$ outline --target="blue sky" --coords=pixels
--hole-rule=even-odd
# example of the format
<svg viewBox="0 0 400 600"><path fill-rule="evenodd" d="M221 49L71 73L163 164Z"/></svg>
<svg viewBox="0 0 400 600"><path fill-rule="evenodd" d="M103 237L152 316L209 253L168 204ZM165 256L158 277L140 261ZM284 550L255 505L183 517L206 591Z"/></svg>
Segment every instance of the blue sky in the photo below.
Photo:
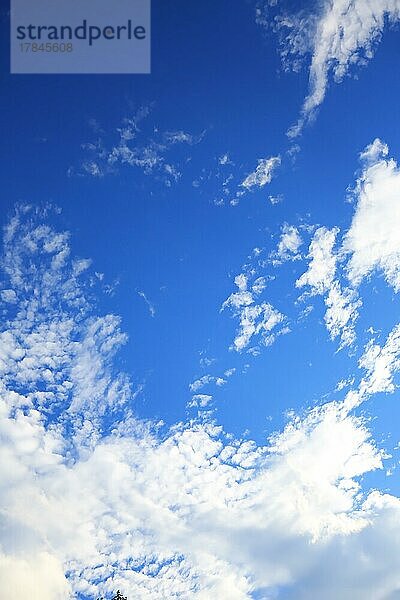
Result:
<svg viewBox="0 0 400 600"><path fill-rule="evenodd" d="M0 354L3 467L1 500L5 522L0 539L0 573L7 592L49 599L109 597L119 587L129 598L158 599L396 599L399 595L400 515L398 397L400 256L398 75L399 0L335 0L315 3L211 2L174 2L174 7L152 0L152 75L9 75L8 11L2 9L1 64L2 224L3 229Z"/></svg>

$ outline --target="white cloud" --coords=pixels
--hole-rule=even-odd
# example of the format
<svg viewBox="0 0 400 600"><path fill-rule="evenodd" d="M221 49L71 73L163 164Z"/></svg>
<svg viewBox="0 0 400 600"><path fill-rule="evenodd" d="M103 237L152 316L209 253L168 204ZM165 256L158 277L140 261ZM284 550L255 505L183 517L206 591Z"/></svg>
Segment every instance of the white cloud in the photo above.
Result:
<svg viewBox="0 0 400 600"><path fill-rule="evenodd" d="M366 370L366 374L360 386L361 395L367 394L369 395L381 392L393 392L395 389L393 378L395 373L400 369L400 325L396 325L389 334L385 343L382 347L373 340L368 343L362 356L359 361L359 367Z"/></svg>
<svg viewBox="0 0 400 600"><path fill-rule="evenodd" d="M298 229L294 226L285 223L283 226L281 235L276 252L272 255L274 264L279 264L286 261L300 258L298 251L303 242L300 236Z"/></svg>
<svg viewBox="0 0 400 600"><path fill-rule="evenodd" d="M199 136L195 136L187 132L181 130L177 130L179 131L167 132L163 135L166 141L173 144L180 143L186 143L190 145L197 144L202 138L204 134L202 134Z"/></svg>
<svg viewBox="0 0 400 600"><path fill-rule="evenodd" d="M382 158L387 157L389 150L387 144L383 143L379 138L375 138L375 140L370 144L360 153L360 160L366 164L375 163Z"/></svg>
<svg viewBox="0 0 400 600"><path fill-rule="evenodd" d="M396 161L388 156L389 150L386 144L377 138L361 152L362 170L351 193L355 208L349 229L339 238L339 227L303 227L305 234L313 232L306 258L308 265L305 271L296 280L295 287L306 289L299 299L304 300L312 296L322 295L326 307L324 319L330 338L339 340L339 349L356 346L356 325L362 305L359 288L362 281L373 274L381 272L396 292L400 290L400 245L398 233L400 226L400 171ZM285 318L267 302L258 302L255 297L262 294L269 278L261 269L272 263L275 267L288 260L299 260L303 258L299 250L303 242L298 229L285 223L276 250L269 254L269 261L258 259L258 252L248 259L252 262L243 267L245 272L236 277L235 282L238 289L229 296L222 305L222 309L230 308L240 324L232 347L239 351L247 348L254 336L260 336L265 345L276 339L276 332L270 337L267 331L270 325L274 327ZM252 353L259 353L259 347L250 348Z"/></svg>
<svg viewBox="0 0 400 600"><path fill-rule="evenodd" d="M69 174L88 175L99 177L117 173L121 167L128 167L139 170L146 175L153 175L169 187L181 178L184 162L187 157L177 165L169 158L172 148L179 144L191 147L201 142L204 136L204 132L197 136L181 130L163 132L154 127L147 127L147 119L150 113L150 108L143 108L136 112L135 116L123 119L122 124L113 131L108 133L95 127L95 132L98 137L93 141L81 145L85 155L81 163L81 167L77 171L73 168L69 169Z"/></svg>
<svg viewBox="0 0 400 600"><path fill-rule="evenodd" d="M213 381L213 377L210 375L206 375L196 380L189 385L189 389L194 392L199 390Z"/></svg>
<svg viewBox="0 0 400 600"><path fill-rule="evenodd" d="M262 188L271 182L281 162L281 156L272 156L258 160L256 168L249 173L241 164L235 164L228 153L213 159L213 164L208 168L203 167L197 177L192 181L192 185L196 188L202 186L210 185L209 189L213 197L213 201L216 206L224 206L228 205L233 207L238 205L242 199L257 188ZM279 195L272 199L278 203L281 199Z"/></svg>
<svg viewBox="0 0 400 600"><path fill-rule="evenodd" d="M339 258L339 253L334 248L339 229L337 228L328 229L320 226L315 232L310 244L308 257L309 263L307 271L303 273L296 282L296 287L306 286L310 288L305 294L305 298L311 295L323 295L326 307L324 320L331 339L340 338L339 350L345 347L353 345L356 340L355 325L359 315L358 311L362 303L355 290L341 285L337 271L337 265Z"/></svg>
<svg viewBox="0 0 400 600"><path fill-rule="evenodd" d="M19 300L15 316L0 333L1 342L0 361L0 374L5 385L11 382L28 397L28 405L49 412L52 405L55 411L60 403L68 405L69 419L78 432L81 424L82 410L88 419L107 413L120 406L130 393L130 385L126 377L119 375L113 376L112 360L116 351L126 340L126 335L119 330L120 319L110 314L100 318L90 318L90 308L81 278L85 272L80 261L70 261L69 234L55 232L49 227L40 223L41 214L31 216L40 222L32 226L24 214L24 210L19 210L12 222L6 229L4 241L3 266L9 287Z"/></svg>
<svg viewBox="0 0 400 600"><path fill-rule="evenodd" d="M351 345L355 342L356 338L354 326L359 314L357 310L361 307L362 303L355 291L350 288L342 289L338 281L333 282L325 299L327 309L324 317L327 329L332 340L338 337L341 339L339 349Z"/></svg>
<svg viewBox="0 0 400 600"><path fill-rule="evenodd" d="M261 334L263 340L268 346L275 339L269 335L278 324L282 323L284 319L283 315L268 303L264 302L258 305L246 306L240 311L240 321L239 328L233 343L233 346L236 351L241 351L248 346L253 336L257 336Z"/></svg>
<svg viewBox="0 0 400 600"><path fill-rule="evenodd" d="M240 274L235 279L235 283L239 290L231 294L224 302L220 310L231 308L233 315L239 319L239 326L233 343L232 348L239 352L245 349L250 343L253 337L260 337L263 344L268 346L274 341L277 334L284 332L273 332L277 325L284 323L285 317L268 302L262 302L256 305L255 298L265 289L266 283L266 278L257 278L254 283L251 289L247 289L249 284L248 277L244 274Z"/></svg>
<svg viewBox="0 0 400 600"><path fill-rule="evenodd" d="M353 385L355 380L354 377L350 377L346 379L341 379L337 384L335 390L335 392L339 392L349 386Z"/></svg>
<svg viewBox="0 0 400 600"><path fill-rule="evenodd" d="M317 229L310 244L308 258L310 262L308 269L296 282L296 287L310 286L312 294L322 294L328 290L332 284L335 275L337 258L333 250L337 234L339 230L336 228L329 229L322 227Z"/></svg>
<svg viewBox="0 0 400 600"><path fill-rule="evenodd" d="M244 306L248 306L253 303L253 296L251 292L252 291L244 290L243 291L235 292L230 295L224 302L222 306L222 310L230 306L238 309Z"/></svg>
<svg viewBox="0 0 400 600"><path fill-rule="evenodd" d="M225 153L218 158L218 163L221 165L233 164L230 158L228 153Z"/></svg>
<svg viewBox="0 0 400 600"><path fill-rule="evenodd" d="M267 158L258 160L258 164L255 170L248 175L244 180L241 185L248 190L249 190L255 186L258 187L262 187L271 182L273 176L276 169L280 166L281 162L281 158L277 156Z"/></svg>
<svg viewBox="0 0 400 600"><path fill-rule="evenodd" d="M400 226L400 173L396 160L384 158L388 152L386 145L376 139L365 151L361 156L367 162L359 178L354 193L356 201L355 211L350 228L343 241L343 251L351 256L348 262L348 277L353 286L358 286L362 280L376 270L383 272L388 283L393 287L396 292L400 290L400 242L398 233Z"/></svg>
<svg viewBox="0 0 400 600"><path fill-rule="evenodd" d="M339 232L337 228L328 229L323 227L316 230L310 245L308 257L309 263L308 269L297 279L296 287L309 286L305 296L318 294L325 296L326 311L325 320L330 336L341 338L340 347L349 346L355 342L355 325L362 302L357 290L363 280L375 273L383 273L387 282L397 293L400 289L400 243L398 233L400 226L400 173L396 160L387 157L389 152L387 145L377 138L359 155L362 161L362 169L352 193L355 204L354 213L349 229L343 236L342 244L335 250L336 239Z"/></svg>
<svg viewBox="0 0 400 600"><path fill-rule="evenodd" d="M37 555L32 554L26 557L7 554L0 554L0 579L2 583L2 594L4 598L16 598L17 600L25 598L29 598L33 600L64 600L69 597L70 587L65 577L64 570L62 563L50 554L44 551L40 551Z"/></svg>
<svg viewBox="0 0 400 600"><path fill-rule="evenodd" d="M209 404L212 400L212 396L211 395L203 394L197 394L193 396L191 401L188 405L189 408L195 407L199 407L203 408L209 405Z"/></svg>
<svg viewBox="0 0 400 600"><path fill-rule="evenodd" d="M145 292L139 290L137 293L145 302L147 306L150 316L153 317L155 316L156 312L155 308L152 302L150 301L145 293Z"/></svg>
<svg viewBox="0 0 400 600"><path fill-rule="evenodd" d="M236 368L231 368L227 369L224 373L225 377L229 378L230 377L236 372Z"/></svg>
<svg viewBox="0 0 400 600"><path fill-rule="evenodd" d="M256 295L258 295L262 293L266 287L267 283L267 281L266 277L258 277L253 283L251 287L252 292Z"/></svg>
<svg viewBox="0 0 400 600"><path fill-rule="evenodd" d="M245 291L247 288L247 280L248 282L247 276L243 273L242 273L235 277L235 283L241 292Z"/></svg>
<svg viewBox="0 0 400 600"><path fill-rule="evenodd" d="M349 413L341 403L331 403L300 416L291 416L285 428L261 446L252 441L225 434L221 427L205 419L179 423L167 430L133 418L126 400L134 395L127 378L113 368L113 355L125 338L116 316L95 316L85 294L85 283L75 275L67 236L42 225L40 216L19 214L6 231L5 251L6 289L15 289L19 308L10 305L9 319L2 322L2 375L0 390L0 503L8 518L1 530L0 571L3 592L19 600L25 597L66 600L71 595L95 598L121 589L126 596L143 600L162 600L173 597L184 600L249 600L256 595L275 598L359 600L396 597L400 584L400 500L361 487L363 475L382 467L383 454L372 439L365 422ZM370 348L362 364L371 389L390 389L389 375L378 375L377 357L381 355L394 371L399 334L396 330L380 350ZM238 280L239 293L246 293L249 281ZM208 395L197 394L197 403L208 401ZM258 308L245 303L238 308Z"/></svg>
<svg viewBox="0 0 400 600"><path fill-rule="evenodd" d="M282 202L283 200L283 195L281 194L277 194L279 195L269 195L268 198L269 202L273 205L276 205Z"/></svg>
<svg viewBox="0 0 400 600"><path fill-rule="evenodd" d="M225 378L208 375L205 375L200 378L196 380L189 385L189 389L194 392L195 392L212 383L218 386L223 386L226 382Z"/></svg>
<svg viewBox="0 0 400 600"><path fill-rule="evenodd" d="M298 123L289 130L289 134L292 138L301 133L303 127L314 115L316 110L322 103L325 97L331 74L338 83L356 65L365 65L373 57L375 46L380 40L386 24L397 22L400 18L400 0L333 0L324 2L319 13L307 15L303 12L293 16L288 15L278 17L276 22L279 30L284 33L282 54L285 66L291 63L294 70L299 70L304 56L311 55L309 71L309 92L304 102Z"/></svg>
<svg viewBox="0 0 400 600"><path fill-rule="evenodd" d="M222 438L220 429L207 423L179 426L162 441L150 434L112 435L102 440L81 460L66 466L45 446L40 474L31 470L32 452L26 442L11 436L11 431L21 432L21 422L14 426L10 417L5 422L9 429L7 450L10 454L3 498L12 507L11 536L24 539L24 552L29 553L28 536L35 532L35 554L50 542L51 560L69 570L69 583L74 591L93 596L120 588L129 596L159 600L166 597L193 598L249 599L254 589L301 583L311 569L324 564L327 548L335 547L338 536L345 556L348 544L366 528L371 528L372 515L360 506L358 476L380 467L381 459L361 421L348 416L333 405L312 412L305 420L295 419L263 449L252 443ZM32 422L32 442L46 436L42 427ZM379 498L368 500L375 513ZM60 599L65 582L59 578ZM341 597L339 572L336 594ZM45 592L52 594L50 579ZM11 583L7 572L3 583ZM379 554L379 544L371 550Z"/></svg>
<svg viewBox="0 0 400 600"><path fill-rule="evenodd" d="M3 302L12 303L16 303L17 299L17 297L15 291L11 289L6 289L8 290L2 290L0 295Z"/></svg>
<svg viewBox="0 0 400 600"><path fill-rule="evenodd" d="M82 169L85 173L90 175L94 177L102 177L106 174L105 173L99 163L93 160L84 160L82 163ZM70 171L71 174L74 171Z"/></svg>

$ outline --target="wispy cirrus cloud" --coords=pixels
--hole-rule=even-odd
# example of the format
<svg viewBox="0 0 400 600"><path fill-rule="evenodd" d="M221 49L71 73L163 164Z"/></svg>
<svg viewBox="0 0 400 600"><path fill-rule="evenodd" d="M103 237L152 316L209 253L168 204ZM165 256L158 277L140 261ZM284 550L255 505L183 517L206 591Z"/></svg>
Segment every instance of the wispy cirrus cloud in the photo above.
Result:
<svg viewBox="0 0 400 600"><path fill-rule="evenodd" d="M153 304L148 298L144 291L140 290L137 293L144 301L147 306L150 316L154 318L156 314L156 310L154 305Z"/></svg>
<svg viewBox="0 0 400 600"><path fill-rule="evenodd" d="M376 47L381 39L386 27L400 20L400 0L334 0L330 1L326 0L316 7L316 10L304 9L297 12L282 9L280 4L260 1L256 5L256 20L261 26L274 29L280 37L282 61L285 69L299 71L307 63L309 74L309 90L302 107L299 119L288 131L289 137L294 138L300 134L305 126L314 118L316 111L324 101L331 78L338 83L357 66L365 66L373 56Z"/></svg>
<svg viewBox="0 0 400 600"><path fill-rule="evenodd" d="M120 125L113 132L103 130L97 123L93 129L96 136L94 140L81 145L84 156L78 168L72 167L68 170L70 175L86 175L98 178L117 173L120 169L131 168L148 176L155 176L168 187L177 182L182 176L182 171L185 161L191 158L187 155L183 158L177 158L174 149L179 145L187 147L195 146L201 142L205 134L194 135L183 130L161 131L158 127L149 125L149 117L151 113L151 107L146 107L137 111L135 115L125 118Z"/></svg>

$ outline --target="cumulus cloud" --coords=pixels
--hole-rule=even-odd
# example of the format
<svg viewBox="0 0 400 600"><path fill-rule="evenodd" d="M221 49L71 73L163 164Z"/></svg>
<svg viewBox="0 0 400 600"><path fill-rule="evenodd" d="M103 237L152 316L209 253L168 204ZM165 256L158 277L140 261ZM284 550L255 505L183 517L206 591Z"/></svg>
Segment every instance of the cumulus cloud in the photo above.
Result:
<svg viewBox="0 0 400 600"><path fill-rule="evenodd" d="M340 338L340 343L339 350L344 347L353 345L356 339L355 328L355 323L359 315L358 309L363 305L361 300L353 289L349 288L342 288L338 281L334 281L331 286L325 300L327 309L324 317L327 329L330 335L331 339Z"/></svg>
<svg viewBox="0 0 400 600"><path fill-rule="evenodd" d="M330 403L289 419L286 426L262 445L228 434L207 416L160 430L156 424L139 421L132 413L133 383L115 367L114 356L119 346L127 341L116 316L94 314L85 286L86 271L74 271L69 236L47 226L43 215L19 212L5 230L3 259L4 289L14 289L17 304L4 303L7 316L1 327L0 446L3 458L0 468L0 503L7 517L0 536L0 571L3 590L19 600L26 597L65 600L72 595L93 598L121 589L129 597L150 600L177 598L184 600L248 600L255 597L364 600L367 594L375 598L394 597L400 590L400 508L398 498L362 487L363 475L382 468L384 454L374 441L364 420L352 414L346 403ZM391 384L372 385L372 381L390 381L379 374L377 358L382 355L394 373L399 331L394 332L382 348L369 347L362 362L371 391ZM260 306L237 297L227 305L236 309ZM251 290L248 276L238 276L238 295ZM193 397L200 406L209 402L209 395L197 394Z"/></svg>
<svg viewBox="0 0 400 600"><path fill-rule="evenodd" d="M298 251L303 242L299 233L298 229L294 226L285 223L282 228L282 231L276 252L273 255L273 261L275 265L290 260L295 260L300 258Z"/></svg>
<svg viewBox="0 0 400 600"><path fill-rule="evenodd" d="M2 583L2 593L5 597L13 597L18 599L29 598L33 600L64 600L69 596L70 588L65 577L63 564L52 555L44 551L40 551L37 555L33 554L24 555L0 554L0 576Z"/></svg>
<svg viewBox="0 0 400 600"><path fill-rule="evenodd" d="M351 283L356 286L360 284L362 280L376 270L383 273L387 281L397 293L400 289L400 244L398 232L400 225L400 172L397 162L393 159L387 159L388 147L377 138L361 155L365 165L359 178L354 193L356 205L351 225L344 239L342 250L350 255L348 266L348 276Z"/></svg>
<svg viewBox="0 0 400 600"><path fill-rule="evenodd" d="M400 243L398 233L400 226L400 171L396 160L388 157L389 151L388 146L377 138L360 153L362 168L350 196L354 204L354 213L348 230L343 233L341 241L337 240L340 229L320 227L316 230L311 241L307 258L309 264L307 270L296 280L296 288L307 287L305 297L312 295L323 295L326 306L325 321L331 338L340 337L340 347L353 345L355 338L355 326L362 303L359 293L360 284L374 274L381 274L396 293L400 290Z"/></svg>
<svg viewBox="0 0 400 600"><path fill-rule="evenodd" d="M329 229L322 227L317 229L310 244L308 258L309 262L309 266L306 272L302 274L296 282L297 287L309 286L312 294L322 294L329 289L333 281L335 274L337 257L333 250L337 234L339 230L337 228Z"/></svg>
<svg viewBox="0 0 400 600"><path fill-rule="evenodd" d="M366 147L360 154L360 158L363 163L367 164L374 163L383 158L387 156L389 152L388 146L378 138L374 138L376 139L368 145Z"/></svg>
<svg viewBox="0 0 400 600"><path fill-rule="evenodd" d="M253 338L261 338L262 343L267 346L273 343L276 337L277 333L284 333L283 328L277 332L272 331L279 325L285 323L285 317L269 303L265 301L257 303L256 298L265 288L266 283L265 278L257 278L252 288L248 289L248 277L243 273L235 277L235 283L239 291L232 293L223 303L221 310L230 308L234 317L239 318L239 326L233 343L232 348L239 352L248 347Z"/></svg>
<svg viewBox="0 0 400 600"><path fill-rule="evenodd" d="M389 150L387 145L377 138L361 152L362 169L350 196L354 203L354 212L349 229L343 234L341 243L337 241L339 229L335 227L331 229L321 227L316 230L311 241L307 258L309 262L308 269L296 280L296 286L300 288L305 286L308 290L305 295L324 295L326 307L325 321L331 338L340 337L342 347L352 345L355 340L354 328L362 303L358 293L358 289L363 280L375 273L382 273L388 283L397 293L400 289L400 246L398 234L400 226L400 176L398 164L393 158L388 158Z"/></svg>
<svg viewBox="0 0 400 600"><path fill-rule="evenodd" d="M239 319L239 327L232 347L238 351L247 350L259 354L258 340L267 345L276 339L276 335L285 330L288 320L267 301L259 298L267 286L267 282L275 278L264 270L271 265L277 267L287 261L297 261L300 266L306 261L307 267L297 276L295 287L304 291L298 300L303 301L315 296L322 296L325 306L324 321L331 340L338 340L338 348L353 347L357 344L356 328L363 303L359 285L374 274L382 274L396 293L400 288L400 246L398 232L400 228L400 177L398 164L393 158L389 158L389 147L377 137L360 154L362 168L357 175L355 186L350 190L348 198L353 202L354 211L349 227L342 232L335 226L302 226L301 236L298 228L285 222L282 226L279 241L275 249L267 255L267 259L261 255L264 251L256 247L243 268L243 272L235 278L236 290L223 302L222 309L230 309L234 317ZM301 247L310 234L309 248L306 254L300 252ZM256 346L248 348L255 341ZM281 323L282 329L276 328Z"/></svg>

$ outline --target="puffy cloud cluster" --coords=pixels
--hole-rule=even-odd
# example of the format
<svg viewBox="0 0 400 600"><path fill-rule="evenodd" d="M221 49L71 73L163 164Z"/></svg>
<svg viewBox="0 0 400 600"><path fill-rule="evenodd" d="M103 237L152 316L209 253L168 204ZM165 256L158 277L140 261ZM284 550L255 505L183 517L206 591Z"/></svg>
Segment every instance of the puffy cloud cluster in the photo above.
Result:
<svg viewBox="0 0 400 600"><path fill-rule="evenodd" d="M15 303L3 299L3 312L0 402L0 444L3 458L0 469L0 501L4 519L0 537L0 571L3 591L17 598L66 599L71 596L95 598L120 588L128 597L155 600L164 598L242 600L258 597L365 599L366 595L384 599L399 593L400 508L398 498L361 488L361 476L382 467L384 453L377 447L364 421L350 413L350 403L332 403L290 418L284 430L273 435L263 446L226 434L221 427L206 418L180 423L162 433L155 425L133 418L130 406L136 392L127 377L114 368L114 353L126 339L115 316L94 316L89 299L90 273L72 259L68 237L43 224L43 215L19 211L5 231L3 289L14 290ZM378 359L382 356L392 374L398 369L396 331L382 348L370 345L360 365L366 372L364 383L371 392L388 386ZM238 309L251 306L255 292L246 275L236 278L237 290L226 305ZM195 394L197 403L205 402L206 395ZM263 290L260 280L255 289Z"/></svg>
<svg viewBox="0 0 400 600"><path fill-rule="evenodd" d="M267 346L273 343L277 335L284 332L283 328L277 332L273 331L277 326L284 323L285 317L268 302L264 301L257 304L256 301L257 297L265 288L265 278L257 278L250 288L248 284L248 276L243 273L235 277L235 283L239 290L231 294L223 303L221 310L230 308L234 317L239 318L239 328L233 343L232 348L239 352L248 347L253 337L257 338L261 338L262 343Z"/></svg>
<svg viewBox="0 0 400 600"><path fill-rule="evenodd" d="M342 346L351 345L355 339L354 327L362 304L358 291L360 284L374 274L383 274L388 284L398 293L400 286L400 242L398 234L400 226L400 176L398 164L393 158L388 158L388 146L376 138L361 154L362 168L352 193L354 212L349 229L344 233L341 240L336 244L339 232L338 228L328 229L322 226L315 231L309 247L308 268L297 280L296 287L307 287L309 295L324 295L326 307L325 322L332 338L340 337Z"/></svg>
<svg viewBox="0 0 400 600"><path fill-rule="evenodd" d="M400 245L398 233L400 226L400 174L396 160L388 157L389 150L386 144L377 138L360 153L361 169L349 197L354 205L354 211L349 227L343 233L335 226L329 228L324 226L313 227L302 225L298 227L284 223L275 249L265 258L262 248L249 258L251 262L243 267L244 272L235 279L237 289L223 303L222 309L230 309L234 317L239 318L239 327L232 347L238 351L246 349L253 353L259 353L258 340L267 345L273 342L278 334L288 332L289 319L267 301L259 298L266 286L267 281L276 278L264 269L276 268L288 261L296 261L298 265L307 262L307 268L297 276L295 287L304 290L299 301L322 295L325 306L324 321L331 340L339 340L339 348L354 347L356 340L356 327L363 303L360 293L360 284L373 276L382 274L396 293L400 290ZM312 231L307 253L300 253L300 248ZM256 341L254 348L249 345ZM310 307L306 307L307 315Z"/></svg>

